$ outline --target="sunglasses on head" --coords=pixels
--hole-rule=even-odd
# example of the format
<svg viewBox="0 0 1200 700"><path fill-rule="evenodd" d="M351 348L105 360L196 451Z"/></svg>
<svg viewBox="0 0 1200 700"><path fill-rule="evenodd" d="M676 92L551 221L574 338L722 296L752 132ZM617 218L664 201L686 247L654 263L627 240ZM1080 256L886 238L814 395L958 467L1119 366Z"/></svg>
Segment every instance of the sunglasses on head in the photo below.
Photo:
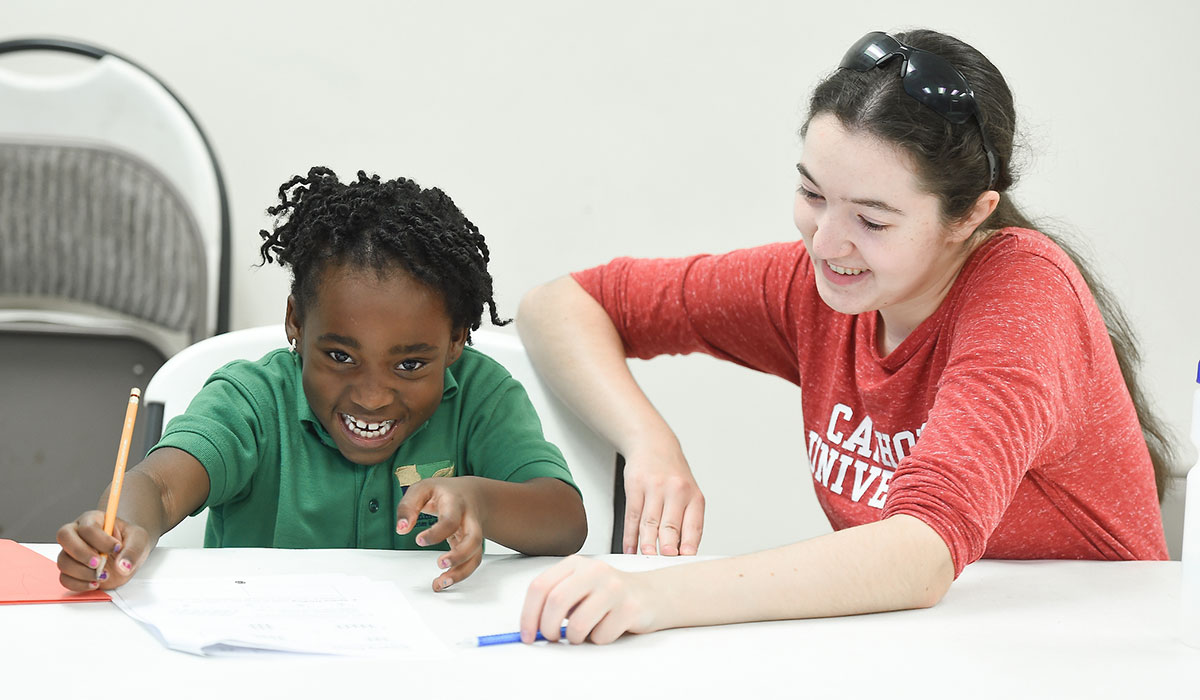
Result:
<svg viewBox="0 0 1200 700"><path fill-rule="evenodd" d="M903 88L908 95L930 108L951 123L963 124L973 115L979 128L989 168L989 188L994 185L999 173L998 161L981 121L975 96L966 79L954 66L936 54L906 45L886 33L875 31L865 35L852 45L841 60L839 67L864 72L883 66L896 55L901 57L900 73Z"/></svg>

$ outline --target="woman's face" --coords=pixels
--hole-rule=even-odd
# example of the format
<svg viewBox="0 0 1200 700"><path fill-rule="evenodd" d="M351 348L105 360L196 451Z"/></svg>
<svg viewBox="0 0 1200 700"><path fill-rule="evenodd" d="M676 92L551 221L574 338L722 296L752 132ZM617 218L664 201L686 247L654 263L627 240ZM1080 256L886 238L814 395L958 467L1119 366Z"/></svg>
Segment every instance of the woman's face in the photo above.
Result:
<svg viewBox="0 0 1200 700"><path fill-rule="evenodd" d="M964 227L947 227L941 221L939 199L919 188L904 151L867 133L847 131L833 115L821 114L809 121L800 168L800 180L794 207L794 219L814 265L818 291L827 305L845 315L878 311L883 322L880 343L887 353L937 308L951 286L967 254L963 242L972 233Z"/></svg>
<svg viewBox="0 0 1200 700"><path fill-rule="evenodd" d="M454 329L440 295L405 272L394 272L381 277L371 270L333 264L323 271L313 302L301 320L289 296L286 325L289 337L296 339L302 360L302 383L310 406L343 455L353 463L368 465L388 460L406 439L431 417L441 403L445 369L461 356L466 333Z"/></svg>

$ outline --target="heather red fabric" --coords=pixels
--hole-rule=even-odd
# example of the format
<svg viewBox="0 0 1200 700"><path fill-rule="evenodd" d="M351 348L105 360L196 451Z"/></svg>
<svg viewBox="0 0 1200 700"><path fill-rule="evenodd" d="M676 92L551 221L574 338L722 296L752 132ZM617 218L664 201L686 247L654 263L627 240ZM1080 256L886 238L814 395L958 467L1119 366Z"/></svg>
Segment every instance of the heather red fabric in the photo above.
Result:
<svg viewBox="0 0 1200 700"><path fill-rule="evenodd" d="M702 352L786 379L800 386L808 455L818 499L835 530L905 513L923 520L947 542L957 574L978 558L1165 559L1167 554L1150 457L1100 313L1077 269L1061 249L1037 231L1012 228L997 232L970 256L940 307L886 357L879 357L876 341L877 313L846 315L833 311L818 296L811 262L802 242L781 243L727 253L675 259L619 259L573 276L611 316L632 358Z"/></svg>

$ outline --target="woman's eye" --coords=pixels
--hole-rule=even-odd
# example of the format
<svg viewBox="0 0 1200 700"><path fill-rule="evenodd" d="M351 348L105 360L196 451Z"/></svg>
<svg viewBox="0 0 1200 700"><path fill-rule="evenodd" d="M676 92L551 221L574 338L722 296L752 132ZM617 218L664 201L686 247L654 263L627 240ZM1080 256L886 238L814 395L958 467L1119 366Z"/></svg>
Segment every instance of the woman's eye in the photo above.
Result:
<svg viewBox="0 0 1200 700"><path fill-rule="evenodd" d="M867 229L873 231L881 231L889 227L885 224L880 224L861 217L859 217L861 224Z"/></svg>
<svg viewBox="0 0 1200 700"><path fill-rule="evenodd" d="M351 357L345 352L338 350L328 351L328 356L337 363L348 363L351 361Z"/></svg>
<svg viewBox="0 0 1200 700"><path fill-rule="evenodd" d="M797 190L802 196L809 200L818 201L824 198L822 196L808 189L802 185L798 185Z"/></svg>
<svg viewBox="0 0 1200 700"><path fill-rule="evenodd" d="M405 372L415 372L424 367L426 363L420 360L404 360L397 365L398 369Z"/></svg>

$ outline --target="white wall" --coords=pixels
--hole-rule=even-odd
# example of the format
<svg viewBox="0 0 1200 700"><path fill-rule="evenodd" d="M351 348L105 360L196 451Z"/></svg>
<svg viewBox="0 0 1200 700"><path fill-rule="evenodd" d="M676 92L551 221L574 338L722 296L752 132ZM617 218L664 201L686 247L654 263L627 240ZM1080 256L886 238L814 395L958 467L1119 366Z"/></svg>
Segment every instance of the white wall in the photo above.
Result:
<svg viewBox="0 0 1200 700"><path fill-rule="evenodd" d="M790 218L800 123L807 92L867 30L929 26L958 35L983 51L1002 69L1015 91L1024 129L1026 174L1015 193L1032 213L1055 217L1089 241L1099 268L1123 300L1144 340L1147 382L1164 413L1185 437L1200 341L1196 265L1200 260L1200 226L1196 225L1197 97L1192 40L1200 9L1189 1L1054 3L1025 1L985 4L926 0L853 2L464 2L129 2L113 4L43 0L4 5L0 37L49 34L98 43L134 59L167 81L199 117L218 151L228 180L235 233L233 319L235 328L273 322L282 318L287 279L279 269L253 269L265 214L281 181L313 164L327 164L347 178L360 168L444 188L490 240L500 312L512 315L522 292L537 282L620 255L658 256L721 250L796 237ZM797 389L781 381L702 358L662 358L634 369L681 438L710 504L703 554L731 553L770 546L828 530L807 482Z"/></svg>

